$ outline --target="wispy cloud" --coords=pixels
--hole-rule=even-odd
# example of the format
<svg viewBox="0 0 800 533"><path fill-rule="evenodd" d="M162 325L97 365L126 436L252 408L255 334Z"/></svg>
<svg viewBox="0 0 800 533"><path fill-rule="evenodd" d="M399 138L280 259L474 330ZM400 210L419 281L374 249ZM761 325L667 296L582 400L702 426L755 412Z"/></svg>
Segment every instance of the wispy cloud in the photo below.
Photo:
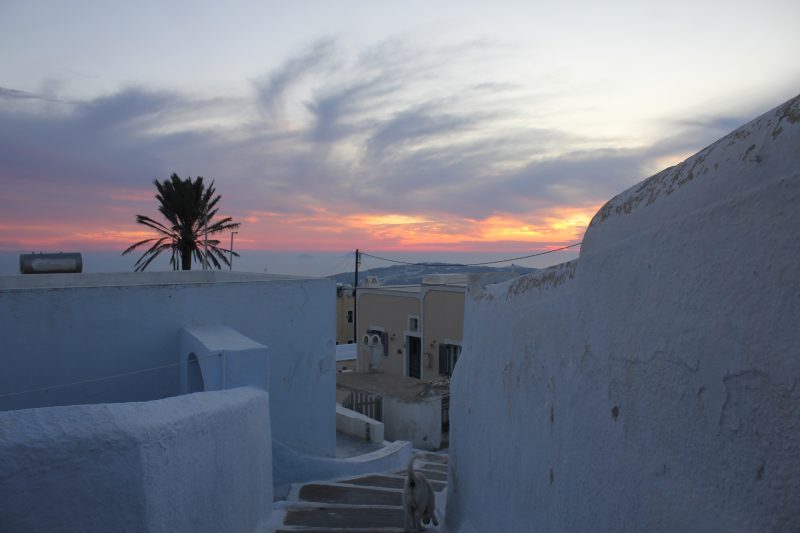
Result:
<svg viewBox="0 0 800 533"><path fill-rule="evenodd" d="M19 100L29 100L51 102L64 102L62 100L45 95L21 90L8 88L0 86L0 99Z"/></svg>
<svg viewBox="0 0 800 533"><path fill-rule="evenodd" d="M549 103L562 96L516 81L480 77L480 66L496 60L508 51L478 40L459 47L415 47L397 38L356 50L328 37L293 55L254 82L252 97L194 98L186 94L133 87L85 101L67 102L11 88L0 88L0 175L5 189L1 202L0 243L99 241L105 246L136 231L132 215L146 208L153 178L165 179L171 172L216 180L226 212L247 222L240 241L259 247L346 248L370 240L380 245L475 246L480 242L535 243L574 239L598 205L682 153L695 151L745 120L727 115L664 124L664 136L632 146L617 138L587 134L574 124L549 118ZM467 68L472 75L456 75Z"/></svg>
<svg viewBox="0 0 800 533"><path fill-rule="evenodd" d="M336 50L336 41L332 38L325 38L316 42L306 50L291 58L268 74L254 82L256 90L258 102L266 113L273 119L282 114L285 96L288 90L319 68L328 65Z"/></svg>

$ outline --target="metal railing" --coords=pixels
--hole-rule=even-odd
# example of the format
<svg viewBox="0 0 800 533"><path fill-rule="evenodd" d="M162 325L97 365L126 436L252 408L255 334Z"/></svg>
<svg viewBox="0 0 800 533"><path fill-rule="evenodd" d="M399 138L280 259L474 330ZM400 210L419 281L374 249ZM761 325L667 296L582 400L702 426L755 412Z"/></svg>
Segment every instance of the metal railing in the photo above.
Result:
<svg viewBox="0 0 800 533"><path fill-rule="evenodd" d="M378 395L372 394L366 392L350 389L349 393L342 403L343 407L359 413L382 423L382 397Z"/></svg>
<svg viewBox="0 0 800 533"><path fill-rule="evenodd" d="M448 393L442 395L441 400L441 423L442 431L449 431L449 414L450 394Z"/></svg>

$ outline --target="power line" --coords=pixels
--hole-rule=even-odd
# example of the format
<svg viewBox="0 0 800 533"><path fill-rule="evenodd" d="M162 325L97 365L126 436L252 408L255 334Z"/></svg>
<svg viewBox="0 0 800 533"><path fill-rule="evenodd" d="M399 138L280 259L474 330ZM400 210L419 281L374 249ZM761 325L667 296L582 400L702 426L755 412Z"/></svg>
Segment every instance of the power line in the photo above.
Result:
<svg viewBox="0 0 800 533"><path fill-rule="evenodd" d="M468 266L466 265L457 264L451 263L441 263L419 262L409 262L398 260L394 260L373 255L365 252L361 252L361 255L371 257L380 260L393 263L400 264L419 266Z"/></svg>
<svg viewBox="0 0 800 533"><path fill-rule="evenodd" d="M478 263L465 264L457 263L435 262L410 262L390 259L373 255L362 251L361 255L392 263L416 266L460 266L464 267L483 266L508 262L531 258L556 252L579 246L583 242L578 242L573 244L555 249L523 256L500 260Z"/></svg>
<svg viewBox="0 0 800 533"><path fill-rule="evenodd" d="M351 272L349 271L342 271L341 269L343 265L348 264L353 260L349 257L345 257L337 263L335 267L331 269L329 273L322 277L328 278L329 277L333 277L339 274L344 273Z"/></svg>
<svg viewBox="0 0 800 533"><path fill-rule="evenodd" d="M74 386L99 382L160 370L181 366L188 363L184 362L172 363L125 372L106 376L59 384L32 389L9 393L0 394L0 399L10 397L33 393L42 392ZM219 358L221 354L213 354L209 355L196 357L197 361L209 359Z"/></svg>
<svg viewBox="0 0 800 533"><path fill-rule="evenodd" d="M555 252L564 250L578 246L582 244L582 242L578 242L570 245L555 249L519 257L503 260L480 263L470 264L464 266L481 266L506 262L524 259L544 255Z"/></svg>

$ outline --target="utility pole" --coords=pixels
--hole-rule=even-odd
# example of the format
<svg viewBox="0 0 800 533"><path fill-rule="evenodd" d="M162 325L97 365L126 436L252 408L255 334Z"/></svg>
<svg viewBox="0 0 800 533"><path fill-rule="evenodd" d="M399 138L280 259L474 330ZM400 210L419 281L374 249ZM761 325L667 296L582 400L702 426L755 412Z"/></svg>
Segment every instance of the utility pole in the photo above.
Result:
<svg viewBox="0 0 800 533"><path fill-rule="evenodd" d="M358 343L357 332L357 297L358 277L360 262L360 253L358 249L355 252L355 272L354 281L353 296L354 300L353 319L353 336L354 342Z"/></svg>
<svg viewBox="0 0 800 533"><path fill-rule="evenodd" d="M233 253L234 235L238 233L237 231L232 231L231 234L230 255L230 262L229 260L230 271L232 271Z"/></svg>
<svg viewBox="0 0 800 533"><path fill-rule="evenodd" d="M205 236L204 243L204 254L203 258L204 260L203 264L204 264L203 270L208 270L208 214L206 211L204 221Z"/></svg>

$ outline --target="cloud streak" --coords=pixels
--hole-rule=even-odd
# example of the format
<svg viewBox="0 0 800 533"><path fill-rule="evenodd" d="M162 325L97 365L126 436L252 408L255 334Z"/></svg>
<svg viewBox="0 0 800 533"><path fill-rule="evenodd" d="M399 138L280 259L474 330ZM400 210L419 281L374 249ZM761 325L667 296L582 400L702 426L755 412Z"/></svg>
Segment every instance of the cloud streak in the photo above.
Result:
<svg viewBox="0 0 800 533"><path fill-rule="evenodd" d="M287 91L302 80L306 76L328 63L335 53L336 41L331 38L325 38L314 43L309 49L285 62L266 76L254 82L258 101L266 113L273 119L282 114L284 103L283 99Z"/></svg>
<svg viewBox="0 0 800 533"><path fill-rule="evenodd" d="M664 137L627 147L623 140L581 132L580 126L550 118L548 105L562 96L528 88L522 81L460 75L466 68L475 73L508 52L483 41L460 46L416 48L397 38L355 51L333 38L326 37L254 80L251 95L202 100L181 93L131 87L85 101L69 102L0 86L0 178L7 193L0 200L0 243L23 246L88 245L124 247L134 227L133 214L155 212L151 182L174 173L216 180L225 213L246 221L240 240L253 248L327 249L411 247L514 248L577 239L596 207L676 155L701 148L744 120L723 116L664 124Z"/></svg>

